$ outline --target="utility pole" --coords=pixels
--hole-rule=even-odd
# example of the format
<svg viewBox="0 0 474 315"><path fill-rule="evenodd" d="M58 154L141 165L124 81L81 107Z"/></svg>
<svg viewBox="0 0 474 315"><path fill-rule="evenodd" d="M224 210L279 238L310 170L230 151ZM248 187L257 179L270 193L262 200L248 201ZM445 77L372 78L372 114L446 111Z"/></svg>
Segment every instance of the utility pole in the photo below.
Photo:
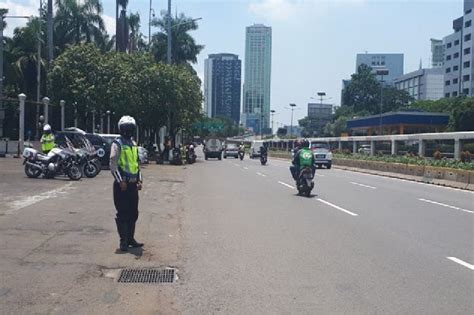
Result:
<svg viewBox="0 0 474 315"><path fill-rule="evenodd" d="M389 70L387 69L376 69L376 74L381 76L381 80L380 85L381 83L380 100L379 121L379 135L382 135L382 119L383 101L383 82L384 84L383 78L384 74L385 76L389 74Z"/></svg>
<svg viewBox="0 0 474 315"><path fill-rule="evenodd" d="M276 112L275 110L270 110L271 114L271 123L272 137L274 133L274 116Z"/></svg>
<svg viewBox="0 0 474 315"><path fill-rule="evenodd" d="M168 0L168 4L167 21L167 63L170 64L171 64L172 60L172 52L171 48L172 44L171 21L171 0Z"/></svg>
<svg viewBox="0 0 474 315"><path fill-rule="evenodd" d="M295 110L296 104L292 104L294 103L290 104L291 110L291 119L290 134L290 138L292 138L293 134L293 111Z"/></svg>
<svg viewBox="0 0 474 315"><path fill-rule="evenodd" d="M42 8L43 2L44 1L40 0L39 17L38 43L37 54L37 81L36 102L36 117L35 122L38 122L39 120L40 106L39 108L40 98L41 76L41 34L42 12ZM38 128L35 128L35 139L39 139L39 132Z"/></svg>

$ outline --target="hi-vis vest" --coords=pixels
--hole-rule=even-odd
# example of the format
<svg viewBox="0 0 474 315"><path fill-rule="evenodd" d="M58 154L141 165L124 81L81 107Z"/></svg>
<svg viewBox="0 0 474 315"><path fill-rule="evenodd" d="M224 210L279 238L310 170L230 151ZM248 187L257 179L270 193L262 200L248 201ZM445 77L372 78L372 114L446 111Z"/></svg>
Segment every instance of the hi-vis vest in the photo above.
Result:
<svg viewBox="0 0 474 315"><path fill-rule="evenodd" d="M121 174L128 178L137 178L139 170L138 155L138 147L134 144L131 146L127 144L124 144L121 138L119 138L114 141L120 146L120 155L118 161L118 167Z"/></svg>
<svg viewBox="0 0 474 315"><path fill-rule="evenodd" d="M313 154L311 150L307 148L304 148L300 150L299 155L300 168L308 167L312 167L313 159Z"/></svg>
<svg viewBox="0 0 474 315"><path fill-rule="evenodd" d="M41 138L41 147L43 152L49 151L53 149L55 146L55 139L53 134L52 133L50 134L43 134Z"/></svg>

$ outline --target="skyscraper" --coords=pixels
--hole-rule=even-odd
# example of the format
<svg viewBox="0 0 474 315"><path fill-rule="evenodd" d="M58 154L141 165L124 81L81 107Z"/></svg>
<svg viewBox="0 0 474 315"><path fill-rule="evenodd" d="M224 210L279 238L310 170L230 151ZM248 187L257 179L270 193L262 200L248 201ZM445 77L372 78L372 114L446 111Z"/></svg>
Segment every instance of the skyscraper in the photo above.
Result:
<svg viewBox="0 0 474 315"><path fill-rule="evenodd" d="M251 128L257 134L267 133L271 132L269 127L270 119L270 97L271 75L272 37L272 32L271 28L260 24L256 24L246 28L245 66L242 122L247 128Z"/></svg>
<svg viewBox="0 0 474 315"><path fill-rule="evenodd" d="M240 120L241 81L241 62L237 55L224 53L219 54L211 54L205 61L204 85L205 107L205 112L208 117L226 117L232 119L237 125Z"/></svg>

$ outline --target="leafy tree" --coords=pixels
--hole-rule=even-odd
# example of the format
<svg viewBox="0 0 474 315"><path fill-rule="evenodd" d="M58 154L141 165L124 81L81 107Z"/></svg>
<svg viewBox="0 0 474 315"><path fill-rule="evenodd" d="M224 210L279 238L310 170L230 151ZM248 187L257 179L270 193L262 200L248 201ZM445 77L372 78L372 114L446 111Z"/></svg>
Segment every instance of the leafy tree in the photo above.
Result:
<svg viewBox="0 0 474 315"><path fill-rule="evenodd" d="M197 56L205 46L196 44L195 39L188 33L191 31L197 30L198 26L197 22L181 13L180 15L171 20L172 45L171 49L172 55L172 63L179 64L191 63L193 64L197 62ZM167 62L167 14L162 12L161 17L153 20L152 25L159 28L161 30L152 36L151 50L157 62Z"/></svg>
<svg viewBox="0 0 474 315"><path fill-rule="evenodd" d="M372 68L364 64L363 64L358 67L357 73L353 74L349 83L343 91L343 102L344 106L351 107L354 113L361 113L366 112L370 114L376 114L380 113L381 87L381 83L377 81L376 76L373 71ZM406 91L397 90L396 88L388 86L384 86L382 91L383 95L383 105L382 112L386 112L395 111L404 108L413 100Z"/></svg>

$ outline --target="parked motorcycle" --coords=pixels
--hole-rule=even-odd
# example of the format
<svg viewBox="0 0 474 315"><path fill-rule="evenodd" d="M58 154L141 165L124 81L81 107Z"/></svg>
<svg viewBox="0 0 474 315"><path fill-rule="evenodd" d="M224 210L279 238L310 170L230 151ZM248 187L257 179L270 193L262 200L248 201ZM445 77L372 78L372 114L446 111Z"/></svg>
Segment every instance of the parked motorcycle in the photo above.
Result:
<svg viewBox="0 0 474 315"><path fill-rule="evenodd" d="M83 146L80 148L74 148L74 152L75 152L77 156L78 162L84 175L89 178L93 178L99 174L101 170L101 163L96 153L96 151L88 139L84 138L83 141ZM70 148L73 147L69 139L66 136L66 142Z"/></svg>
<svg viewBox="0 0 474 315"><path fill-rule="evenodd" d="M82 178L82 172L75 153L69 149L53 148L47 155L43 154L32 148L25 148L23 153L25 169L25 174L30 178L36 178L42 175L46 178L53 178L58 175L67 175L72 180L78 180Z"/></svg>
<svg viewBox="0 0 474 315"><path fill-rule="evenodd" d="M186 160L187 164L192 164L196 162L196 159L197 157L194 150L194 146L193 145L189 145L186 152Z"/></svg>
<svg viewBox="0 0 474 315"><path fill-rule="evenodd" d="M183 163L181 157L181 150L178 148L174 148L172 151L172 159L170 163L170 164L175 165L182 165Z"/></svg>
<svg viewBox="0 0 474 315"><path fill-rule="evenodd" d="M306 167L301 170L296 184L297 184L298 195L304 195L308 198L311 194L312 189L314 188L313 173L312 169L310 167Z"/></svg>

